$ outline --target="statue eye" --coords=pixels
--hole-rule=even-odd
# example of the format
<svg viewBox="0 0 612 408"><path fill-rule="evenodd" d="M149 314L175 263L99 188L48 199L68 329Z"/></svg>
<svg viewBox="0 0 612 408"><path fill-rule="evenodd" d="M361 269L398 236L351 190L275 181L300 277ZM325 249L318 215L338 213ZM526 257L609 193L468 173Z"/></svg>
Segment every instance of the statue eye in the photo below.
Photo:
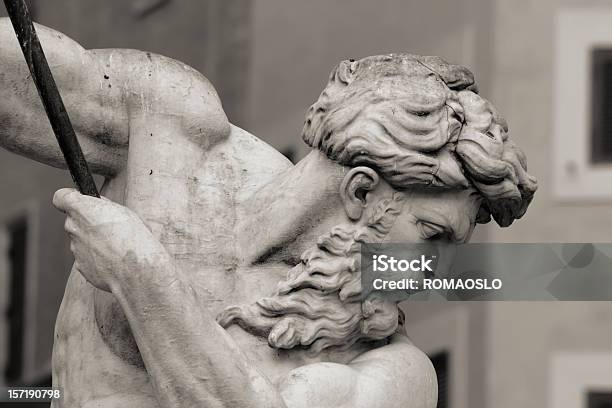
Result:
<svg viewBox="0 0 612 408"><path fill-rule="evenodd" d="M446 232L445 228L437 224L427 221L420 221L417 223L417 227L421 235L421 239L431 239L436 237L436 236L444 234Z"/></svg>
<svg viewBox="0 0 612 408"><path fill-rule="evenodd" d="M428 111L419 111L415 112L415 115L420 117L424 117L429 115L431 113Z"/></svg>

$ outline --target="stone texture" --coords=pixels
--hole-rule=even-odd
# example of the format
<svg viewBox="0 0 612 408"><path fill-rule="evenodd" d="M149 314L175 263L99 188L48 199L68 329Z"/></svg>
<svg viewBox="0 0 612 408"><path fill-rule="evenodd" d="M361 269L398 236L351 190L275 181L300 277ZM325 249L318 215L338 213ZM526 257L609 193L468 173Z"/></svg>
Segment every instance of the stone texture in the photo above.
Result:
<svg viewBox="0 0 612 408"><path fill-rule="evenodd" d="M302 137L313 150L295 166L259 139L228 122L214 88L201 74L179 62L147 52L128 50L86 50L63 35L41 26L37 28L91 168L106 179L100 200L62 189L53 197L56 207L67 214L66 229L76 259L58 318L54 351L54 385L64 388L66 397L55 406L111 406L396 407L434 407L436 402L435 374L428 359L405 337L397 305L374 297L360 298L358 251L360 242L445 240L466 241L477 222L487 222L491 216L504 227L523 215L538 184L525 170L525 157L508 137L505 120L490 103L477 94L472 74L464 67L449 64L437 57L392 54L342 61L333 71L326 89L308 111ZM6 67L0 94L0 143L8 149L50 165L64 166L49 129L6 20L0 22L0 51Z"/></svg>

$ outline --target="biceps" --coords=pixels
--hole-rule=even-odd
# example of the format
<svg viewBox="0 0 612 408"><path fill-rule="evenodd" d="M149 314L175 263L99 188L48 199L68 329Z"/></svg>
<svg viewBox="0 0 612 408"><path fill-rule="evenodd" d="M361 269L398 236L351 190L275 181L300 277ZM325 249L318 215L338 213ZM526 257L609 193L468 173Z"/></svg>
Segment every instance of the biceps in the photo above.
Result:
<svg viewBox="0 0 612 408"><path fill-rule="evenodd" d="M36 27L54 78L86 157L93 171L107 175L113 173L124 155L122 145L127 143L127 127L120 124L128 121L122 117L121 98L110 83L105 84L101 66L96 57L66 36L38 24ZM8 20L0 18L0 57L2 68L0 75L0 145L14 152L56 167L65 167L63 159L19 46Z"/></svg>

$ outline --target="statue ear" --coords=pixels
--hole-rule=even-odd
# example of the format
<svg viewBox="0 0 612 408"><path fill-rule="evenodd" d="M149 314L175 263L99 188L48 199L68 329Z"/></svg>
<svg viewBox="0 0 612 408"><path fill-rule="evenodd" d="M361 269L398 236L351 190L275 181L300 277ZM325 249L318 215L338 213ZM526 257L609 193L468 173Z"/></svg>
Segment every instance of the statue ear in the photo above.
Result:
<svg viewBox="0 0 612 408"><path fill-rule="evenodd" d="M379 184L379 175L369 167L361 166L352 169L347 173L342 182L340 188L340 194L347 216L352 220L358 220L362 215L364 209L367 205L369 201L367 195Z"/></svg>

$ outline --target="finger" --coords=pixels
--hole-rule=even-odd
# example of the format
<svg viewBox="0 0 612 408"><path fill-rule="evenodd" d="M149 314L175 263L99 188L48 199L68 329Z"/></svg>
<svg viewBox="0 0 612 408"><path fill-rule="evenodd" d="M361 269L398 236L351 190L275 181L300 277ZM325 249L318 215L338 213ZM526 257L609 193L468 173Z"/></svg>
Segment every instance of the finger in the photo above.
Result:
<svg viewBox="0 0 612 408"><path fill-rule="evenodd" d="M59 210L66 213L71 209L75 200L75 196L80 194L76 189L70 188L63 188L56 191L53 197L53 205Z"/></svg>
<svg viewBox="0 0 612 408"><path fill-rule="evenodd" d="M94 197L83 195L75 189L69 188L59 189L54 195L53 200L53 205L62 212L72 215L83 215L81 214L89 209L87 208L93 208L100 200Z"/></svg>

